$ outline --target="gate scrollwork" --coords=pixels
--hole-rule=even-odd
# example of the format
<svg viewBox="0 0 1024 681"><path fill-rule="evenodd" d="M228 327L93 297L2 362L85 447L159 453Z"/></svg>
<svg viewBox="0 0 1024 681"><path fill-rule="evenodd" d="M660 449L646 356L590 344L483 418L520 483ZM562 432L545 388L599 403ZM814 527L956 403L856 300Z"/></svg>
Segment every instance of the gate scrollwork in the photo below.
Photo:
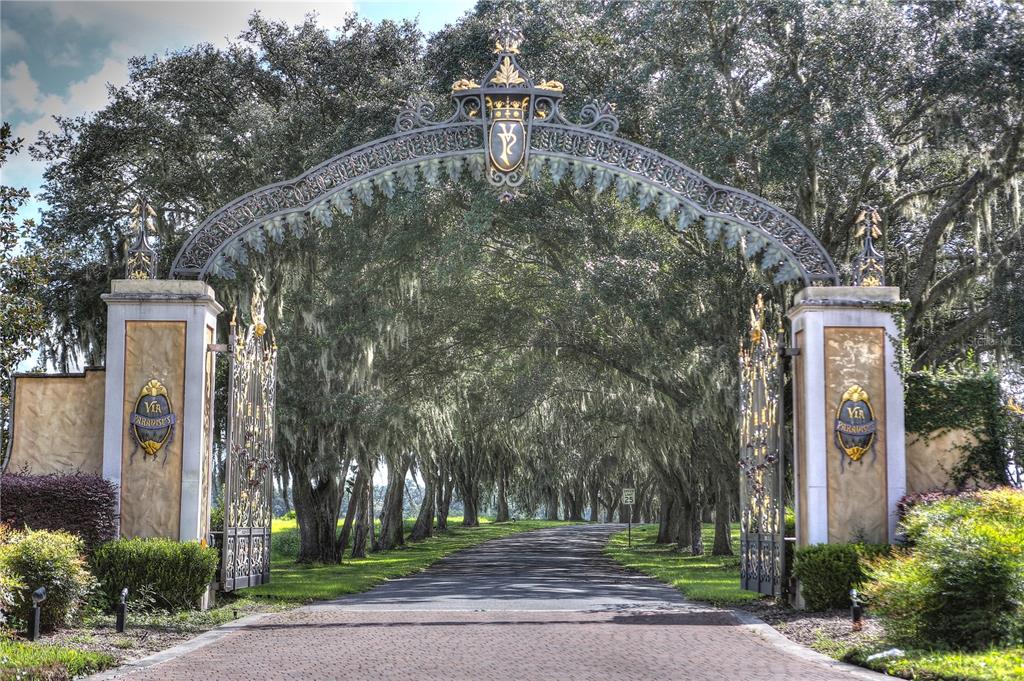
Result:
<svg viewBox="0 0 1024 681"><path fill-rule="evenodd" d="M240 331L233 317L228 349L230 366L229 377L227 464L225 487L225 519L221 584L224 592L269 582L269 559L271 532L272 473L274 462L274 445L277 348L267 330L257 298L254 309L252 325Z"/></svg>
<svg viewBox="0 0 1024 681"><path fill-rule="evenodd" d="M765 328L765 308L761 296L752 309L748 339L740 344L740 451L739 455L741 516L741 586L745 589L775 596L781 595L784 567L784 524L782 490L784 476L780 424L782 383L778 343Z"/></svg>

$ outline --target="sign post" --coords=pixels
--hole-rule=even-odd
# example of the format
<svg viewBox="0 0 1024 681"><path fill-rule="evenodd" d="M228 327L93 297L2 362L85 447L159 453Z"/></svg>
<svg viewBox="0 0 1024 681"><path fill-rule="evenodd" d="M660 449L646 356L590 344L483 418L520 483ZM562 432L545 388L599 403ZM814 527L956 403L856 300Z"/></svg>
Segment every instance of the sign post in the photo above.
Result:
<svg viewBox="0 0 1024 681"><path fill-rule="evenodd" d="M631 549L631 530L632 508L635 501L635 488L624 488L622 494L622 503L629 507L627 518L628 520L628 530L627 528L628 545Z"/></svg>

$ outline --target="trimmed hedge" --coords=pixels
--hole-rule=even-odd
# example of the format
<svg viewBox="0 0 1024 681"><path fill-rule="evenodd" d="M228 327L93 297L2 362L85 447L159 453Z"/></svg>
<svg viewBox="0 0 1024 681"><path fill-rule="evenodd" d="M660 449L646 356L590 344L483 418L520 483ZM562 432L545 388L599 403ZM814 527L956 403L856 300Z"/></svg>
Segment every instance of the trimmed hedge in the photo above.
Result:
<svg viewBox="0 0 1024 681"><path fill-rule="evenodd" d="M794 575L800 580L801 592L808 609L818 611L847 607L851 605L849 593L852 588L859 587L867 577L862 561L889 554L889 545L859 544L818 544L799 548L795 552Z"/></svg>
<svg viewBox="0 0 1024 681"><path fill-rule="evenodd" d="M0 521L16 529L66 531L82 538L86 552L90 552L103 543L117 537L117 519L116 508L118 492L116 486L99 475L82 473L42 475L8 474L0 475L0 490L2 497L0 508Z"/></svg>
<svg viewBox="0 0 1024 681"><path fill-rule="evenodd" d="M119 601L121 590L126 586L129 590L128 598L138 604L145 604L145 599L152 599L152 605L170 611L195 608L215 576L219 560L219 551L196 542L182 542L161 538L132 538L109 542L95 551L91 558L92 566L108 605L112 608Z"/></svg>
<svg viewBox="0 0 1024 681"><path fill-rule="evenodd" d="M40 530L6 533L0 546L0 571L16 577L21 586L14 591L14 604L11 612L25 619L31 607L31 592L40 587L46 587L47 597L41 608L41 629L46 632L53 631L68 622L92 591L95 583L82 556L83 548L82 541L76 536L68 533Z"/></svg>

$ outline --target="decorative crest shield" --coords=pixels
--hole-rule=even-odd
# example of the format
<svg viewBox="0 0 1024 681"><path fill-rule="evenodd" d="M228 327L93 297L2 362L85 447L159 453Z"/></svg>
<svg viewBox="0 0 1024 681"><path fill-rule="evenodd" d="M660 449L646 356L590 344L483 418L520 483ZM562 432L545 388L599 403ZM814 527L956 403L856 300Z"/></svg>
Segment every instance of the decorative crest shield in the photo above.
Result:
<svg viewBox="0 0 1024 681"><path fill-rule="evenodd" d="M564 84L553 80L536 83L517 61L523 39L522 33L505 20L494 33L494 52L499 56L495 66L485 75L482 85L474 80L462 79L452 84L452 96L468 118L480 120L486 128L487 180L495 186L517 187L525 180L524 166L526 165L533 122L550 120L555 114L564 89Z"/></svg>
<svg viewBox="0 0 1024 681"><path fill-rule="evenodd" d="M854 385L845 391L838 405L835 417L834 432L835 443L852 461L859 462L867 451L873 451L876 432L876 422L868 394L860 385Z"/></svg>
<svg viewBox="0 0 1024 681"><path fill-rule="evenodd" d="M143 450L144 458L156 457L158 453L172 438L176 420L165 386L158 379L151 379L141 390L130 417L130 431L137 446Z"/></svg>

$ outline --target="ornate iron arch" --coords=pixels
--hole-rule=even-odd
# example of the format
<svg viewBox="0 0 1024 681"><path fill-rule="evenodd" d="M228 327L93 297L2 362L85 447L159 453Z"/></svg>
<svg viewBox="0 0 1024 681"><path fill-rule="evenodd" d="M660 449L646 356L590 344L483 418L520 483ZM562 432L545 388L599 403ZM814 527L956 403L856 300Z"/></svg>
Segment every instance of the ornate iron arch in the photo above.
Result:
<svg viewBox="0 0 1024 681"><path fill-rule="evenodd" d="M377 192L389 198L401 187L412 189L421 178L430 185L445 176L455 182L466 172L498 188L504 200L529 176L537 180L546 173L557 183L567 176L580 188L590 182L596 193L612 188L621 200L634 199L642 210L653 206L659 218L682 230L701 218L706 238L740 248L746 257L773 271L775 281L838 284L838 273L828 253L805 225L779 207L746 191L718 184L676 160L617 136L618 120L611 106L585 105L579 123L570 123L559 110L565 86L556 80L535 82L517 62L523 35L505 24L495 32L496 63L480 82L464 79L453 83L451 95L457 109L449 119L435 122L432 104L413 97L397 118L395 133L350 150L320 164L295 179L272 184L239 197L212 214L190 234L171 265L172 278L204 278L210 275L234 277L234 265L247 263L249 250L262 251L269 239L280 243L289 232L301 237L310 219L331 226L334 210L350 215L356 200L371 205Z"/></svg>

